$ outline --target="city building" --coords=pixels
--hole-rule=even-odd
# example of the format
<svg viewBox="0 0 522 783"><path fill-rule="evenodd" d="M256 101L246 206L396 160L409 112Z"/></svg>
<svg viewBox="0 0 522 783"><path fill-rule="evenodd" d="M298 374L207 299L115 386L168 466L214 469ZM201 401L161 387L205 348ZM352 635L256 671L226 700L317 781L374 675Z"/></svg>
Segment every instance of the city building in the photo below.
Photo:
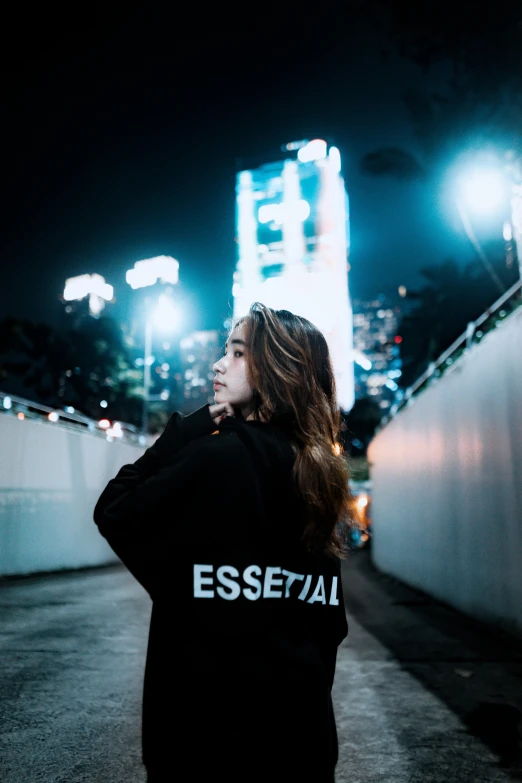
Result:
<svg viewBox="0 0 522 783"><path fill-rule="evenodd" d="M401 374L400 336L397 332L401 311L400 305L384 295L379 295L370 300L353 300L353 326L355 393L356 399L367 396L375 399L385 413L401 394L398 383Z"/></svg>
<svg viewBox="0 0 522 783"><path fill-rule="evenodd" d="M195 331L181 339L180 346L180 366L183 392L178 409L183 413L189 413L209 403L214 404L213 382L214 374L212 367L222 354L224 339L217 330L208 330L206 331Z"/></svg>
<svg viewBox="0 0 522 783"><path fill-rule="evenodd" d="M238 260L233 283L234 317L244 315L255 300L276 309L287 309L308 319L323 332L329 345L335 372L339 405L345 412L351 409L354 399L352 317L348 281L348 198L341 173L340 152L336 148L319 139L288 144L284 149L283 159L239 172L237 176L237 226Z"/></svg>

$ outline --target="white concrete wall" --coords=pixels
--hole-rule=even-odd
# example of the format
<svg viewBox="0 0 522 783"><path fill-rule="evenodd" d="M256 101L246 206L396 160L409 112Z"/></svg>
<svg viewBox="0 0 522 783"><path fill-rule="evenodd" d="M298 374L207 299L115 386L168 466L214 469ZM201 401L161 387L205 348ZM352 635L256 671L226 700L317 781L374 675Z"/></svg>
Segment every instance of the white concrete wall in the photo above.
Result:
<svg viewBox="0 0 522 783"><path fill-rule="evenodd" d="M470 615L502 627L517 634L522 634L522 312L519 308L432 386L417 397L377 434L369 449L371 466L373 531L372 556L376 567Z"/></svg>
<svg viewBox="0 0 522 783"><path fill-rule="evenodd" d="M119 561L99 532L93 520L94 505L107 481L114 476L123 464L134 462L143 452L143 448L118 442L108 442L104 438L82 431L77 432L46 421L22 420L3 413L0 417L0 576L25 574L106 564Z"/></svg>

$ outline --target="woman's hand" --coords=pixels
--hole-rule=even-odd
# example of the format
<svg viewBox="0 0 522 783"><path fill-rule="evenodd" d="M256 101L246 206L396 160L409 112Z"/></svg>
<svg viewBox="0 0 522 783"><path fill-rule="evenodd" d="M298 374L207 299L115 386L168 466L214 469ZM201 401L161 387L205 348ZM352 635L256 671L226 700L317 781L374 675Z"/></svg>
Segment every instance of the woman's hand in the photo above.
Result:
<svg viewBox="0 0 522 783"><path fill-rule="evenodd" d="M212 419L217 426L221 420L222 421L227 416L235 416L234 410L232 406L229 402L222 403L209 406L209 412Z"/></svg>

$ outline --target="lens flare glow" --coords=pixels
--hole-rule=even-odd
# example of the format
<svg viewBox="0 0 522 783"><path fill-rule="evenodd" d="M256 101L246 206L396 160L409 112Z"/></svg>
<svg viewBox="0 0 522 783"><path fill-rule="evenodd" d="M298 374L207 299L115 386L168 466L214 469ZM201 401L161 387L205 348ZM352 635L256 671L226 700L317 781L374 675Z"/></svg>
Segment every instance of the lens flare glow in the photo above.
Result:
<svg viewBox="0 0 522 783"><path fill-rule="evenodd" d="M153 313L153 318L154 324L159 330L169 331L177 327L179 319L179 314L171 297L163 294L159 297L158 304Z"/></svg>
<svg viewBox="0 0 522 783"><path fill-rule="evenodd" d="M298 151L298 160L303 163L314 161L326 158L327 152L327 145L326 141L319 139L314 139L307 144Z"/></svg>
<svg viewBox="0 0 522 783"><path fill-rule="evenodd" d="M506 199L507 191L506 183L500 171L496 169L492 168L490 169L474 169L467 176L463 176L460 181L460 194L466 206L478 214L487 215L498 211Z"/></svg>
<svg viewBox="0 0 522 783"><path fill-rule="evenodd" d="M163 283L177 284L179 279L179 262L174 258L167 256L159 256L152 258L139 261L135 263L133 269L126 271L126 282L134 289L155 285L159 281Z"/></svg>
<svg viewBox="0 0 522 783"><path fill-rule="evenodd" d="M503 237L505 241L511 241L513 238L513 232L511 223L509 221L505 221L503 227Z"/></svg>

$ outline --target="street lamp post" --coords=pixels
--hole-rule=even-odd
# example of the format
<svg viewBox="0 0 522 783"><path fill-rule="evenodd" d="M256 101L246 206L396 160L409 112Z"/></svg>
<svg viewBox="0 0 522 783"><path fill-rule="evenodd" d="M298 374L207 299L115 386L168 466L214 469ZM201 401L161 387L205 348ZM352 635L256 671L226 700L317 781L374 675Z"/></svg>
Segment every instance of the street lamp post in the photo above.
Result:
<svg viewBox="0 0 522 783"><path fill-rule="evenodd" d="M148 434L149 404L151 400L150 391L151 384L152 342L153 326L170 329L177 326L178 314L170 296L161 294L153 313L146 312L143 374L144 392L142 412L141 438L145 440ZM179 261L169 256L162 255L138 261L126 272L126 280L133 290L166 284L170 286L178 284L179 280Z"/></svg>
<svg viewBox="0 0 522 783"><path fill-rule="evenodd" d="M152 313L148 313L145 322L145 331L143 367L143 377L144 385L141 433L145 443L148 435L148 426L151 377L151 366L153 361L152 352L152 345L153 325L162 330L172 331L177 326L178 320L178 313L170 296L163 294L159 297L158 302Z"/></svg>
<svg viewBox="0 0 522 783"><path fill-rule="evenodd" d="M464 202L472 204L476 210L485 214L496 211L501 205L506 203L507 190L509 187L510 217L508 222L518 257L519 275L522 281L522 162L512 153L507 153L506 161L502 166L498 160L488 165L476 168L461 179L461 197L457 201L457 208L465 230L479 257L500 291L505 291L501 282L491 266L473 231Z"/></svg>
<svg viewBox="0 0 522 783"><path fill-rule="evenodd" d="M457 199L457 209L463 226L467 236L486 270L499 290L500 296L504 293L506 289L488 259L474 232L466 210L461 199Z"/></svg>
<svg viewBox="0 0 522 783"><path fill-rule="evenodd" d="M522 180L520 184L515 183L512 187L511 210L511 217L513 237L518 259L520 281L522 278Z"/></svg>

